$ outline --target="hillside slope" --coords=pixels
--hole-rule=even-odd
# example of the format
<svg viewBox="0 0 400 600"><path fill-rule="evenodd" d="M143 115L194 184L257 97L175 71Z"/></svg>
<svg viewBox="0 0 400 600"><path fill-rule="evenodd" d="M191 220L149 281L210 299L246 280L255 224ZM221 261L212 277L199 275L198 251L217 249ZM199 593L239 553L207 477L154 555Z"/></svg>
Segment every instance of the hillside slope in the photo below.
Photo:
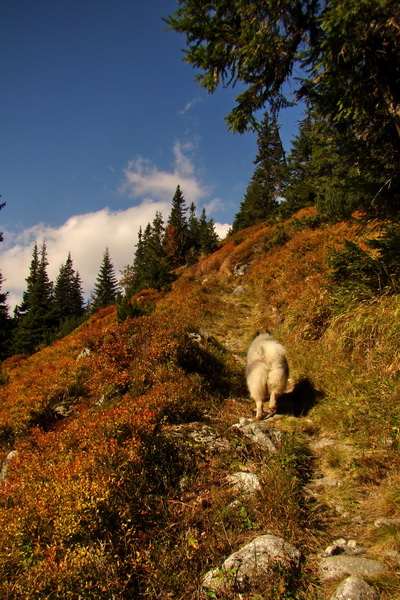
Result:
<svg viewBox="0 0 400 600"><path fill-rule="evenodd" d="M14 357L4 363L1 389L0 436L3 460L9 456L0 487L1 596L5 599L126 598L199 598L202 577L230 554L259 535L271 533L297 546L304 558L301 570L295 577L277 569L253 583L247 591L233 588L223 592L223 598L329 599L344 574L325 580L321 573L324 550L340 537L344 540L334 551L380 561L386 571L366 578L382 599L400 598L398 564L400 552L399 399L399 297L345 294L331 284L326 260L331 248L339 248L345 239L364 239L356 223L319 224L311 208L276 226L258 225L226 240L218 251L182 273L168 294L142 293L139 303L149 299L157 305L153 313L117 324L114 307L106 308L66 338L28 358ZM284 436L272 454L250 442L234 424L254 416L254 408L248 399L244 379L245 352L256 330L268 327L288 349L293 390L283 397L277 416L265 422L269 429ZM239 473L255 474L260 486L251 494L241 492L227 477Z"/></svg>

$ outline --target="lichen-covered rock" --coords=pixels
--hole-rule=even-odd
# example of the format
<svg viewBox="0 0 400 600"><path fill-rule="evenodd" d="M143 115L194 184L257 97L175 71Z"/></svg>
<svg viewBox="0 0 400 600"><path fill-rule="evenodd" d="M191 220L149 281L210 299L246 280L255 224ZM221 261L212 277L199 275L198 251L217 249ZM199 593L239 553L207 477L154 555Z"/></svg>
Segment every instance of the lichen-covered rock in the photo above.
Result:
<svg viewBox="0 0 400 600"><path fill-rule="evenodd" d="M270 454L276 454L279 446L282 442L285 436L284 432L270 425L269 423L264 422L253 421L249 419L243 418L240 421L232 426L234 428L242 435L250 441L264 449Z"/></svg>
<svg viewBox="0 0 400 600"><path fill-rule="evenodd" d="M236 276L243 276L247 271L250 267L250 264L248 263L237 263L233 268L233 274Z"/></svg>
<svg viewBox="0 0 400 600"><path fill-rule="evenodd" d="M6 457L2 465L2 467L0 471L0 482L1 482L5 481L7 477L8 469L10 463L18 454L18 453L15 449L14 451L10 451Z"/></svg>
<svg viewBox="0 0 400 600"><path fill-rule="evenodd" d="M221 452L229 451L231 448L229 441L225 438L217 434L212 428L205 424L196 422L186 424L176 425L166 430L175 438L179 438L183 441L186 441L190 443L191 447L199 451L207 452L211 454L217 454Z"/></svg>
<svg viewBox="0 0 400 600"><path fill-rule="evenodd" d="M343 575L352 575L361 577L378 575L384 572L385 568L383 564L376 560L361 557L342 555L330 556L321 560L321 564L322 578L325 580L331 579Z"/></svg>
<svg viewBox="0 0 400 600"><path fill-rule="evenodd" d="M378 600L378 595L373 588L364 581L358 577L350 576L339 585L330 600Z"/></svg>
<svg viewBox="0 0 400 600"><path fill-rule="evenodd" d="M237 472L227 477L227 481L233 485L236 490L249 494L253 494L261 490L261 485L258 476L252 473L246 472Z"/></svg>
<svg viewBox="0 0 400 600"><path fill-rule="evenodd" d="M300 551L280 537L267 533L256 538L226 559L220 568L213 569L207 573L203 579L202 586L203 590L208 590L221 595L227 590L243 590L251 586L255 579L259 581L260 576L268 576L271 572L272 567L278 566L291 574L299 569L302 558Z"/></svg>

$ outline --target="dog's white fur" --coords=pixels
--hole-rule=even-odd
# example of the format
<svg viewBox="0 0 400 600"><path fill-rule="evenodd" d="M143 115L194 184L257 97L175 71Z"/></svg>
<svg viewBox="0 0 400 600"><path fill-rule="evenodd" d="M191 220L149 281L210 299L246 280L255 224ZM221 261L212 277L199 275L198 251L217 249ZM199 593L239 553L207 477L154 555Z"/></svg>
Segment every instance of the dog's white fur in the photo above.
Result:
<svg viewBox="0 0 400 600"><path fill-rule="evenodd" d="M246 379L251 398L256 402L256 419L259 420L263 417L263 403L269 398L269 416L275 415L277 408L277 400L285 391L289 375L289 370L286 352L285 348L268 332L262 333L258 333L248 349L246 369Z"/></svg>

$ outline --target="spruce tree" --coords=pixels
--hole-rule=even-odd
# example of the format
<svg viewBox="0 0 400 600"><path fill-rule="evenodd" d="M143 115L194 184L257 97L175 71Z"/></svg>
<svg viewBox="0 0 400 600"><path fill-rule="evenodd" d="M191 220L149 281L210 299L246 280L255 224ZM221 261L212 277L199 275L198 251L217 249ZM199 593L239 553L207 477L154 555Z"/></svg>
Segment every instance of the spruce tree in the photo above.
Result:
<svg viewBox="0 0 400 600"><path fill-rule="evenodd" d="M12 330L13 322L10 317L7 302L8 292L2 292L3 277L0 271L0 360L11 354L10 339ZM0 203L0 210L5 207L5 203ZM0 242L3 242L3 237L2 232L0 232Z"/></svg>
<svg viewBox="0 0 400 600"><path fill-rule="evenodd" d="M190 248L198 246L199 236L199 220L196 215L196 205L192 202L189 208L188 229L188 247Z"/></svg>
<svg viewBox="0 0 400 600"><path fill-rule="evenodd" d="M84 313L84 304L82 288L82 284L78 273L74 271L70 252L65 264L61 265L54 289L54 310L55 318L58 323L58 327L64 328L68 322L71 326L66 328L72 329L74 324L77 324Z"/></svg>
<svg viewBox="0 0 400 600"><path fill-rule="evenodd" d="M23 296L22 304L16 308L16 328L13 343L13 351L17 353L23 353L30 354L41 345L46 344L51 340L54 333L54 329L56 324L54 316L53 295L53 285L48 276L47 269L48 264L46 244L43 242L41 250L40 257L38 251L37 244L35 244L30 269L30 273L27 279L27 289Z"/></svg>
<svg viewBox="0 0 400 600"><path fill-rule="evenodd" d="M13 322L9 314L7 303L8 292L2 292L3 277L0 271L0 360L11 354L10 339L12 331Z"/></svg>
<svg viewBox="0 0 400 600"><path fill-rule="evenodd" d="M174 278L171 272L171 265L164 240L165 240L165 229L162 215L158 210L152 223L147 225L143 234L141 228L139 230L137 247L133 265L133 291L137 292L146 289L160 289L171 282Z"/></svg>
<svg viewBox="0 0 400 600"><path fill-rule="evenodd" d="M275 215L278 207L278 201L286 175L286 166L284 153L279 134L279 128L277 122L266 114L261 126L257 141L258 151L254 162L256 167L251 180L248 185L244 199L240 206L240 210L235 217L232 227L232 233L266 220Z"/></svg>
<svg viewBox="0 0 400 600"><path fill-rule="evenodd" d="M261 124L257 140L258 152L254 161L257 168L255 174L255 178L257 178L264 187L266 198L268 197L273 205L281 191L282 183L286 179L287 169L285 155L280 137L278 124L276 118L271 118L266 112L264 118Z"/></svg>
<svg viewBox="0 0 400 600"><path fill-rule="evenodd" d="M286 201L281 205L285 213L294 212L302 207L315 203L316 195L316 187L312 172L313 136L314 121L310 111L306 117L299 125L299 132L293 141L290 153L288 157L288 179L286 188L284 194Z"/></svg>
<svg viewBox="0 0 400 600"><path fill-rule="evenodd" d="M185 256L188 249L188 224L186 216L187 207L180 186L178 185L172 200L172 205L171 212L169 217L165 234L165 241L167 252L173 268L179 267L185 263Z"/></svg>
<svg viewBox="0 0 400 600"><path fill-rule="evenodd" d="M230 87L240 82L243 86L233 108L226 119L229 128L240 133L257 128L259 111L265 107L273 117L282 109L292 104L292 98L297 96L312 106L338 136L337 154L338 168L332 163L333 177L328 178L318 202L325 212L345 216L357 208L369 217L398 219L400 208L400 86L399 3L395 0L332 0L244 2L240 0L180 0L178 8L167 20L169 27L184 34L186 38L185 60L197 69L196 80L211 93L219 86ZM331 152L332 133L324 142L325 151ZM302 66L303 77L293 78L293 69ZM361 195L356 189L364 180L366 184Z"/></svg>
<svg viewBox="0 0 400 600"><path fill-rule="evenodd" d="M264 207L263 191L261 184L258 180L253 178L248 185L244 199L240 204L240 208L233 221L231 230L233 234L241 230L263 221L266 217Z"/></svg>
<svg viewBox="0 0 400 600"><path fill-rule="evenodd" d="M94 291L94 297L92 307L93 312L99 310L115 303L117 298L118 290L118 283L115 274L113 264L112 264L108 248L107 247L103 254L103 260L96 281Z"/></svg>
<svg viewBox="0 0 400 600"><path fill-rule="evenodd" d="M138 239L135 256L133 264L133 279L132 292L136 292L151 287L149 276L149 265L150 243L152 233L152 229L150 223L148 223L143 233L141 226L138 235Z"/></svg>
<svg viewBox="0 0 400 600"><path fill-rule="evenodd" d="M32 256L29 273L28 277L26 278L27 286L26 290L23 293L22 300L21 304L16 306L14 310L14 316L17 321L28 312L30 306L31 296L34 288L37 282L38 277L39 265L39 253L37 243L35 243Z"/></svg>
<svg viewBox="0 0 400 600"><path fill-rule="evenodd" d="M187 241L187 249L185 257L185 263L188 265L194 264L198 259L200 252L200 228L199 220L196 215L196 207L193 202L192 202L189 208L188 228Z"/></svg>
<svg viewBox="0 0 400 600"><path fill-rule="evenodd" d="M207 219L206 214L205 208L203 208L202 213L199 220L199 228L198 226L199 234L199 242L200 252L204 254L208 254L214 252L217 248L219 240L218 236L215 230L215 225L213 219Z"/></svg>
<svg viewBox="0 0 400 600"><path fill-rule="evenodd" d="M164 241L165 237L165 228L161 213L158 210L152 224L151 233L148 246L147 264L148 264L150 284L149 287L156 289L160 289L169 284L174 278L171 272L171 263L170 258L167 253Z"/></svg>

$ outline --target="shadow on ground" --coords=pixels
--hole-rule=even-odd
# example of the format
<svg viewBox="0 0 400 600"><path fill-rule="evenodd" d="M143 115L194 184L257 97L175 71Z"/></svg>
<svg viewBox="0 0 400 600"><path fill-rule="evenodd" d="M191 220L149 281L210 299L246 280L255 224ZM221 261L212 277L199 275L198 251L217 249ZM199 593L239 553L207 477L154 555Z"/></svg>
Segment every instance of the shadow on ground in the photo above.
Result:
<svg viewBox="0 0 400 600"><path fill-rule="evenodd" d="M324 392L315 389L313 382L308 378L301 378L295 385L292 391L285 393L278 399L277 414L288 414L296 416L306 416L312 408L317 404L318 400L324 396Z"/></svg>

